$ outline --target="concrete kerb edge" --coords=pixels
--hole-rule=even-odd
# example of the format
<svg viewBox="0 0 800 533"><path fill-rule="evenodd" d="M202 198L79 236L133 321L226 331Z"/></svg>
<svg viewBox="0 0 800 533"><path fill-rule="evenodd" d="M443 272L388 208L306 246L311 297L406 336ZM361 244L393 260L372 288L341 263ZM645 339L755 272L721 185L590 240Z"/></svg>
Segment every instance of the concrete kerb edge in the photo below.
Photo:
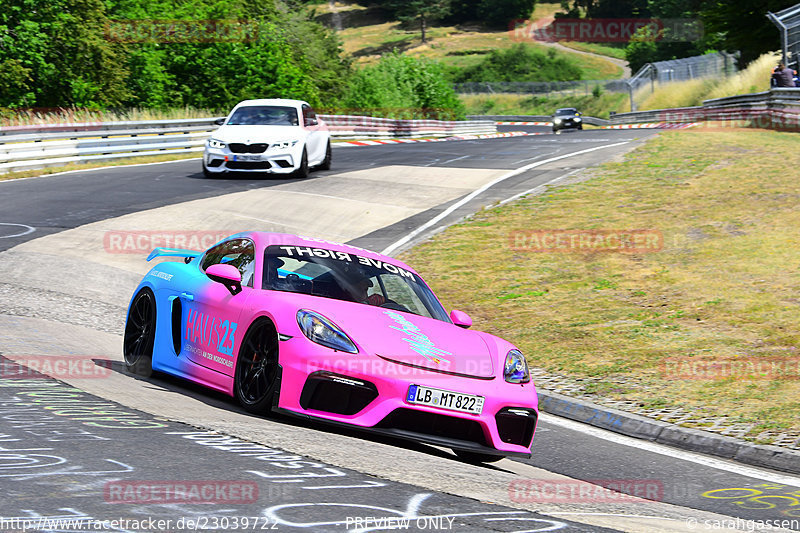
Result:
<svg viewBox="0 0 800 533"><path fill-rule="evenodd" d="M768 468L791 473L800 474L800 452L774 446L753 444L749 442L692 428L687 428L619 410L595 404L587 401L540 389L538 393L540 410L558 416L636 438L647 440L695 452L721 457L757 467Z"/></svg>

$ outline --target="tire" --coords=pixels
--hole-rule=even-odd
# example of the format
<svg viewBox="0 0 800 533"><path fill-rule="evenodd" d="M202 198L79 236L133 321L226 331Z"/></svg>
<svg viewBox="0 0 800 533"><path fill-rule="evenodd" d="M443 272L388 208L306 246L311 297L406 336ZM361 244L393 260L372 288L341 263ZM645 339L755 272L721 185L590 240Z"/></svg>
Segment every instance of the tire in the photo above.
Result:
<svg viewBox="0 0 800 533"><path fill-rule="evenodd" d="M309 172L308 157L306 148L304 147L303 151L300 165L297 170L293 171L293 176L297 178L304 179L309 176Z"/></svg>
<svg viewBox="0 0 800 533"><path fill-rule="evenodd" d="M263 319L255 321L248 330L242 342L236 362L234 377L234 392L237 399L244 409L250 413L263 414L270 410L278 384L278 337L274 326L269 320Z"/></svg>
<svg viewBox="0 0 800 533"><path fill-rule="evenodd" d="M206 165L204 160L202 163L202 171L205 178L209 179L214 177L214 174L207 169Z"/></svg>
<svg viewBox="0 0 800 533"><path fill-rule="evenodd" d="M582 123L581 125L579 125L577 129L582 131L583 129Z"/></svg>
<svg viewBox="0 0 800 533"><path fill-rule="evenodd" d="M320 170L330 170L331 166L332 156L332 149L330 140L328 140L326 150L326 154L324 160L316 167Z"/></svg>
<svg viewBox="0 0 800 533"><path fill-rule="evenodd" d="M149 288L143 288L136 296L131 305L126 322L123 343L123 351L126 368L129 372L145 377L150 377L152 373L152 360L155 338L156 316L156 306L154 294Z"/></svg>
<svg viewBox="0 0 800 533"><path fill-rule="evenodd" d="M481 463L489 463L496 462L504 458L504 456L485 454L453 449L454 452L462 461L474 464Z"/></svg>

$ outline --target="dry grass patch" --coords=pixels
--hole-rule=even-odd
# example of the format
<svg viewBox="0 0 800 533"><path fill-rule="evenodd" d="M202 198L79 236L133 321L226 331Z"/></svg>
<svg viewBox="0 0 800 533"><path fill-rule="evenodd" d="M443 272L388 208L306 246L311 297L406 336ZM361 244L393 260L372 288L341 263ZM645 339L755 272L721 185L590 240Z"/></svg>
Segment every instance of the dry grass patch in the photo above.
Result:
<svg viewBox="0 0 800 533"><path fill-rule="evenodd" d="M491 31L477 27L432 25L428 30L428 43L422 44L420 40L421 35L419 29L404 26L397 22L384 22L343 28L337 35L342 39L344 53L355 57L358 64L368 65L377 62L382 54L396 50L413 55L426 57L440 61L449 67L464 68L478 64L491 50L509 48L515 44L509 31ZM623 72L621 68L610 62L600 58L558 51L581 67L584 79L609 79L621 77ZM534 19L554 13L557 5L560 10L560 4L549 4L537 5ZM550 47L530 41L527 44L544 52Z"/></svg>
<svg viewBox="0 0 800 533"><path fill-rule="evenodd" d="M641 88L636 95L639 110L649 110L702 105L704 100L764 91L769 90L771 73L776 64L779 56L776 52L763 55L753 62L745 69L733 75L723 79L707 78L660 84L655 86L655 90L651 92L651 87L647 85Z"/></svg>
<svg viewBox="0 0 800 533"><path fill-rule="evenodd" d="M219 110L201 109L190 107L159 109L150 109L134 108L119 110L97 110L78 108L63 108L45 112L37 110L0 108L0 127L7 127L23 125L57 125L62 124L110 122L123 121L149 121L179 119L197 119L219 117L227 114L228 110Z"/></svg>
<svg viewBox="0 0 800 533"><path fill-rule="evenodd" d="M576 377L597 377L627 384L599 391L613 398L637 401L643 405L689 406L759 424L751 436L766 428L800 428L800 379L742 377L712 380L676 379L664 370L668 359L712 362L779 360L799 368L800 261L800 212L796 209L800 196L795 174L786 170L800 165L796 135L762 130L687 131L663 133L627 156L624 162L606 164L594 170L591 180L551 189L546 193L482 212L407 253L403 259L418 266L448 307L463 308L473 316L476 326L517 343L534 366ZM665 240L662 252L639 254L607 253L537 253L510 250L509 233L514 230L587 229L625 230L638 228L661 231Z"/></svg>

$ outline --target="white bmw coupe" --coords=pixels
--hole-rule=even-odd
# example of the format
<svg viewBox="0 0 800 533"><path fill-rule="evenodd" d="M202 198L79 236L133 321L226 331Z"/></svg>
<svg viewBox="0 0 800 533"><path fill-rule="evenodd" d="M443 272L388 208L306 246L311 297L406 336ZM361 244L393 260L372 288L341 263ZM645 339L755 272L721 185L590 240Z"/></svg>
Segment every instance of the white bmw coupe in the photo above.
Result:
<svg viewBox="0 0 800 533"><path fill-rule="evenodd" d="M330 134L326 125L316 114L309 104L301 100L278 99L245 100L235 106L227 118L218 120L220 127L212 134L205 147L203 159L203 172L206 177L212 177L221 173L240 172L250 172L283 174L301 178L307 177L311 168L326 170L331 166L331 149Z"/></svg>

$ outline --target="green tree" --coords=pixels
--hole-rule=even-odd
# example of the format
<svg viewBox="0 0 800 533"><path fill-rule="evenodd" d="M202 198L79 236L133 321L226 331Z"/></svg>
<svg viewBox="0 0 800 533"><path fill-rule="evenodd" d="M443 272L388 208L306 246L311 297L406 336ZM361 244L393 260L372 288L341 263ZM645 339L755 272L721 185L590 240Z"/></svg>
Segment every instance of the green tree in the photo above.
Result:
<svg viewBox="0 0 800 533"><path fill-rule="evenodd" d="M334 106L343 93L351 69L349 60L342 59L339 41L334 32L309 19L304 10L294 10L281 2L248 0L198 0L191 2L167 0L108 0L112 8L112 17L124 27L126 23L136 25L157 24L165 20L177 20L201 29L206 21L222 21L222 28L240 21L253 31L233 39L223 31L202 33L199 38L172 42L168 39L139 40L128 45L129 88L133 96L127 104L148 107L194 106L226 109L243 99L271 97L303 98L314 105Z"/></svg>
<svg viewBox="0 0 800 533"><path fill-rule="evenodd" d="M0 72L2 72L2 76L0 76L0 106L7 106L12 107L23 106L26 102L35 100L35 95L31 92L32 86L31 69L24 66L22 61L18 59L4 59L0 65Z"/></svg>
<svg viewBox="0 0 800 533"><path fill-rule="evenodd" d="M509 28L514 20L530 18L537 0L451 0L451 14L446 20L451 23L458 23L474 21L481 21L493 27Z"/></svg>
<svg viewBox="0 0 800 533"><path fill-rule="evenodd" d="M637 29L625 50L626 59L632 72L636 72L647 63L654 62L659 60L658 46L656 42L656 35L650 26L647 26Z"/></svg>
<svg viewBox="0 0 800 533"><path fill-rule="evenodd" d="M66 106L97 107L120 105L128 96L125 80L128 73L125 67L125 48L104 38L104 30L107 20L104 4L99 0L6 0L0 14L0 64L3 68L0 97L0 105L54 107Z"/></svg>
<svg viewBox="0 0 800 533"><path fill-rule="evenodd" d="M429 23L447 17L451 12L451 0L385 0L378 3L386 9L398 20L405 23L414 23L418 22L421 30L421 43L427 43L427 28Z"/></svg>
<svg viewBox="0 0 800 533"><path fill-rule="evenodd" d="M706 33L715 33L719 35L721 45L725 50L742 52L739 61L744 66L764 53L780 49L781 43L779 30L766 16L768 11L775 12L790 7L795 4L797 0L731 0L724 2L708 0L700 10L700 16L704 24Z"/></svg>
<svg viewBox="0 0 800 533"><path fill-rule="evenodd" d="M575 18L583 16L590 18L621 18L644 17L649 17L648 0L562 0L561 5L569 18Z"/></svg>

